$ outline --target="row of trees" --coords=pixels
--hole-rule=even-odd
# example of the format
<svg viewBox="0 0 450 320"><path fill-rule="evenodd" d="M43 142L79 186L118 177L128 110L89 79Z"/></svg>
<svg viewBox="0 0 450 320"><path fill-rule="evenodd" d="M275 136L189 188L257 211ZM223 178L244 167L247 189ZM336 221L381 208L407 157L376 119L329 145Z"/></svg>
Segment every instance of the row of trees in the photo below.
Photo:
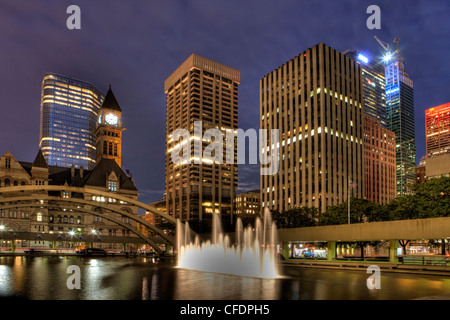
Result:
<svg viewBox="0 0 450 320"><path fill-rule="evenodd" d="M393 201L386 205L382 205L363 199L355 198L351 198L350 203L350 223L356 223L386 221L415 219L439 217L446 217L450 216L450 177L442 177L440 178L432 179L424 183L417 183L410 185L411 194L395 198ZM301 207L287 210L283 212L272 211L273 220L277 223L277 228L289 228L348 224L348 201L339 205L328 207L325 213L319 214L317 208Z"/></svg>

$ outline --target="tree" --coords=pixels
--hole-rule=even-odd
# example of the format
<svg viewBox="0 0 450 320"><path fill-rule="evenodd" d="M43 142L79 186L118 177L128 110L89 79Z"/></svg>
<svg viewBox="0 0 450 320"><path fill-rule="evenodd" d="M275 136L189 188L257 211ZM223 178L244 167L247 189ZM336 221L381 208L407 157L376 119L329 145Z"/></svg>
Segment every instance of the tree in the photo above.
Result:
<svg viewBox="0 0 450 320"><path fill-rule="evenodd" d="M170 222L164 221L162 222L161 222L156 226L160 229L166 231L168 235L173 236L175 235L176 229L176 225Z"/></svg>
<svg viewBox="0 0 450 320"><path fill-rule="evenodd" d="M380 205L369 201L365 199L351 198L350 203L350 224L359 223L380 221L384 215ZM319 225L333 225L348 224L348 202L345 202L338 205L329 207L319 218Z"/></svg>
<svg viewBox="0 0 450 320"><path fill-rule="evenodd" d="M386 220L400 220L417 219L439 217L446 217L450 216L450 177L442 177L440 178L431 179L424 183L416 183L408 185L412 193L413 194L398 197L388 204L383 206L382 211L389 216Z"/></svg>
<svg viewBox="0 0 450 320"><path fill-rule="evenodd" d="M275 222L278 228L282 229L287 228L312 227L317 225L318 212L317 208L313 207L298 207L281 212L275 211L272 212L272 218Z"/></svg>

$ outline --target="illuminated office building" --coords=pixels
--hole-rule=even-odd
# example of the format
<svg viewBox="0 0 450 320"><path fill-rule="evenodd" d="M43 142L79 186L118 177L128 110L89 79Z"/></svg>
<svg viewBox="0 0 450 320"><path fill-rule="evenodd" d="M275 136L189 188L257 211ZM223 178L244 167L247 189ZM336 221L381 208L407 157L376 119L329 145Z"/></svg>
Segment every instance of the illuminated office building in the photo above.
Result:
<svg viewBox="0 0 450 320"><path fill-rule="evenodd" d="M277 174L261 176L261 199L263 207L283 211L290 208L303 206L319 208L319 212L324 212L328 206L335 205L347 201L349 196L364 198L363 112L362 107L363 92L361 77L361 65L349 57L322 43L307 50L263 77L260 81L260 108L262 129L279 129L279 145L273 144L269 139L262 152L273 151L279 154L279 169Z"/></svg>
<svg viewBox="0 0 450 320"><path fill-rule="evenodd" d="M450 152L450 103L445 104L431 108L425 111L426 139L426 152L427 156L433 156L441 154Z"/></svg>
<svg viewBox="0 0 450 320"><path fill-rule="evenodd" d="M396 196L396 146L394 133L382 127L380 121L365 114L364 119L364 158L365 180L365 199L382 204L386 204L392 201Z"/></svg>
<svg viewBox="0 0 450 320"><path fill-rule="evenodd" d="M386 90L386 113L387 129L394 132L396 137L396 148L397 176L396 180L397 188L397 196L405 195L409 193L408 185L415 181L416 160L415 133L414 98L414 93L413 82L409 77L405 70L405 66L398 49L395 54L391 55L392 59L388 61L385 68Z"/></svg>
<svg viewBox="0 0 450 320"><path fill-rule="evenodd" d="M385 86L385 70L382 61L375 59L365 52L358 51L344 53L359 63L361 67L363 86L363 109L365 114L375 119L379 120L382 127L386 128L386 109Z"/></svg>
<svg viewBox="0 0 450 320"><path fill-rule="evenodd" d="M233 200L237 187L238 177L237 173L238 169L237 165L224 160L221 164L201 156L195 158L195 150L202 151L211 142L202 137L205 131L212 128L220 130L225 138L227 132L236 130L238 126L238 86L240 82L240 71L197 55L193 54L165 80L166 108L166 191L167 213L181 220L198 221L207 229L210 225L212 213L219 213L223 221L230 219L231 215ZM188 143L192 145L192 153L188 163L173 163L170 153L182 143L172 139L172 133L178 129L184 129L190 132L190 139ZM200 123L200 132L196 132L195 123ZM233 157L237 157L237 148L235 148Z"/></svg>
<svg viewBox="0 0 450 320"><path fill-rule="evenodd" d="M41 95L40 118L40 147L45 159L50 166L69 167L73 165L87 169L92 169L96 164L96 127L98 112L104 99L103 94L95 87L89 83L54 74L46 74L43 79Z"/></svg>
<svg viewBox="0 0 450 320"><path fill-rule="evenodd" d="M261 200L260 189L256 190L253 190L242 193L237 194L234 200L234 207L233 214L239 217L255 217L261 215L261 209L260 211L261 204Z"/></svg>

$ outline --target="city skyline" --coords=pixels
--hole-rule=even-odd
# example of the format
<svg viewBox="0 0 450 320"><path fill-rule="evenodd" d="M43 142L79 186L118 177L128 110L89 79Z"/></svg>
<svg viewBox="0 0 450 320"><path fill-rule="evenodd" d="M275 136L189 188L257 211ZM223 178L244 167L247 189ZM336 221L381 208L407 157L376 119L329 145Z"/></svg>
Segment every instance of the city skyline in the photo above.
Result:
<svg viewBox="0 0 450 320"><path fill-rule="evenodd" d="M400 10L404 2L379 2L382 14L382 30L368 30L365 23L368 16L365 12L368 4L348 1L338 4L285 3L281 4L251 1L244 3L234 2L227 4L212 2L205 6L178 4L151 4L123 5L117 2L107 6L80 1L82 16L82 30L69 31L66 27L66 3L50 6L48 1L40 1L24 6L10 2L0 14L0 42L5 49L0 55L1 60L8 62L0 81L3 92L0 99L1 107L13 106L15 111L3 114L0 124L0 146L3 153L9 150L19 160L32 161L39 146L39 116L40 86L43 75L48 71L91 82L103 93L110 82L123 107L123 118L128 130L124 137L123 164L134 176L143 201L152 202L160 199L164 189L165 139L165 97L162 91L164 80L192 52L237 68L242 74L239 96L239 128L259 128L259 78L306 49L322 42L342 52L348 49L357 49L381 55L383 51L373 38L374 34L390 44L396 35L402 38L400 45L415 87L416 143L417 147L416 162L425 154L425 110L450 101L446 90L449 80L449 63L445 58L449 51L448 37L449 23L444 17L449 6L447 2L409 4ZM248 165L239 167L239 190L259 188L259 165ZM283 21L276 25L270 24L276 17L283 17ZM354 18L350 23L344 13L349 11ZM258 15L249 15L258 7ZM110 18L97 20L97 15ZM99 41L99 39L114 39L114 41ZM312 26L302 31L304 25ZM203 28L207 21L210 28Z"/></svg>

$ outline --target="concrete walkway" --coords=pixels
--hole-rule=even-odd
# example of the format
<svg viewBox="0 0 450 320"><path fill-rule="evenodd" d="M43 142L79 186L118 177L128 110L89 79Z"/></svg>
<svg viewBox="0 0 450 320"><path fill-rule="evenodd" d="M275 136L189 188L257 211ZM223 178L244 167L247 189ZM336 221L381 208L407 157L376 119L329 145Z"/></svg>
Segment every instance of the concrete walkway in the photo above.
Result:
<svg viewBox="0 0 450 320"><path fill-rule="evenodd" d="M400 264L381 261L347 261L343 260L337 261L309 260L303 259L304 260L291 259L280 262L285 266L293 266L315 268L323 268L345 270L357 270L366 271L369 266L376 265L382 270L388 272L407 273L429 275L446 276L450 276L450 266L417 265Z"/></svg>

